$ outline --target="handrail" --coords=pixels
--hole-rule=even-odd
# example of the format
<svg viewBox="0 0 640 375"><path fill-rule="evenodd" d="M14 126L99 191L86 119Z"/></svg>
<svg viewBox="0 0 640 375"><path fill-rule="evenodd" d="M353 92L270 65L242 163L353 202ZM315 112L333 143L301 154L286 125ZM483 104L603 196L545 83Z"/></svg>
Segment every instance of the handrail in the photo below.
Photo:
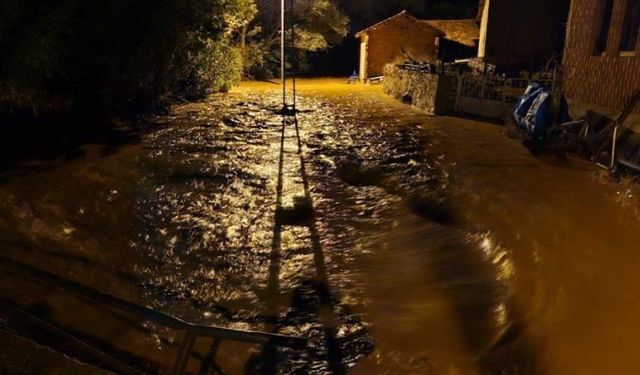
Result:
<svg viewBox="0 0 640 375"><path fill-rule="evenodd" d="M118 373L125 375L144 375L144 373L117 359L97 348L92 346L84 341L53 325L49 322L44 320L21 308L3 299L0 299L0 306L20 315L21 320L25 318L41 327L44 327L49 330L54 332L70 342L78 349L95 356L99 358L106 363L110 370L117 369Z"/></svg>
<svg viewBox="0 0 640 375"><path fill-rule="evenodd" d="M307 338L296 336L292 336L254 331L233 329L213 326L196 325L146 307L140 306L130 302L99 291L73 281L65 279L53 274L2 256L0 256L0 267L9 272L30 278L42 283L73 293L91 300L136 316L143 319L183 332L192 337L203 337L260 344L270 344L283 347L302 348L306 346Z"/></svg>

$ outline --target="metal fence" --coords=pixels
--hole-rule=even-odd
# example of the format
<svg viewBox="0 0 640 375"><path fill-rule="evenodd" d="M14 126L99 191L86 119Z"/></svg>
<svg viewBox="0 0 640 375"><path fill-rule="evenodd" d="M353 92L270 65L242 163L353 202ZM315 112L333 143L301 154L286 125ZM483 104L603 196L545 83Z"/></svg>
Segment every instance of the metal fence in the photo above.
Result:
<svg viewBox="0 0 640 375"><path fill-rule="evenodd" d="M181 375L185 373L196 339L201 338L207 338L215 341L224 340L302 349L306 346L307 338L262 332L192 324L147 307L138 305L53 274L16 261L6 257L0 256L0 271L18 277L29 279L53 288L78 296L92 304L104 306L135 317L143 321L150 322L162 327L171 329L182 334L183 339L178 349L173 368L172 374ZM73 337L81 346L84 350L100 358L102 363L108 363L110 368L118 371L119 373L137 375L143 373L129 365L96 348L79 338ZM15 313L19 309L7 303L2 303L2 308L12 308Z"/></svg>
<svg viewBox="0 0 640 375"><path fill-rule="evenodd" d="M508 77L502 75L486 74L474 74L466 72L458 75L458 85L455 103L455 111L472 115L497 119L503 119L510 112L518 98L523 95L528 85L534 82L542 83L551 86L553 92L556 93L557 81L557 77L540 79L536 78Z"/></svg>

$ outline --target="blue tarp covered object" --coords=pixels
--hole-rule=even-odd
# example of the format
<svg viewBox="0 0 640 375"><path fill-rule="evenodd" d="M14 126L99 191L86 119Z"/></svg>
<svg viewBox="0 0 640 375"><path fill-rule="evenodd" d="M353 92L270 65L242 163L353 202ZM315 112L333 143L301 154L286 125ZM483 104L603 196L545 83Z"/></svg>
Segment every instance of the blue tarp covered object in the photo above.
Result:
<svg viewBox="0 0 640 375"><path fill-rule="evenodd" d="M523 96L517 102L514 113L514 117L518 127L526 131L532 137L540 140L544 140L550 121L551 98L550 91L547 87L537 83L534 83L528 86Z"/></svg>

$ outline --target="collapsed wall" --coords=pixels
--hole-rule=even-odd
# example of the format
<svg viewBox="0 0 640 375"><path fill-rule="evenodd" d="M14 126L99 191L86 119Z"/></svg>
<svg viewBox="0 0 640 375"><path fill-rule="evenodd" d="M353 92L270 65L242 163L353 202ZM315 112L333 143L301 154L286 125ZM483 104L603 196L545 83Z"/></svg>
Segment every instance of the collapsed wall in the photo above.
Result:
<svg viewBox="0 0 640 375"><path fill-rule="evenodd" d="M439 74L434 74L423 71L403 69L396 65L392 64L387 64L384 69L383 91L387 94L397 99L422 109L428 113L434 115L440 115L447 114L453 111L455 101L457 81L456 77Z"/></svg>

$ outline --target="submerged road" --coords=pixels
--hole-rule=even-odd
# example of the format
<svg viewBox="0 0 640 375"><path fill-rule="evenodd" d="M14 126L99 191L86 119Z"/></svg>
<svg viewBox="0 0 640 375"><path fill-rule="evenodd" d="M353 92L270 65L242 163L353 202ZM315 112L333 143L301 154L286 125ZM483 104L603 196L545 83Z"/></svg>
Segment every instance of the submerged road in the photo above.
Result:
<svg viewBox="0 0 640 375"><path fill-rule="evenodd" d="M309 349L303 353L284 349L224 343L217 350L216 363L229 374L255 373L310 374L340 373L363 374L636 374L640 372L640 233L637 212L626 204L629 194L600 179L591 165L534 158L499 125L453 117L432 117L383 95L379 86L349 85L340 80L304 80L299 83L298 117L284 119L276 113L281 97L277 84L247 83L225 95L214 95L206 102L179 106L154 122L160 126L137 143L105 154L88 147L84 156L4 181L0 186L0 242L27 250L7 254L194 322L310 337ZM136 336L135 345L153 342L155 350L140 350L137 355L158 358L164 344ZM106 333L112 342L126 341L127 332L111 329ZM40 254L43 243L58 250ZM123 235L111 239L113 224ZM48 181L47 187L35 187L34 181Z"/></svg>

